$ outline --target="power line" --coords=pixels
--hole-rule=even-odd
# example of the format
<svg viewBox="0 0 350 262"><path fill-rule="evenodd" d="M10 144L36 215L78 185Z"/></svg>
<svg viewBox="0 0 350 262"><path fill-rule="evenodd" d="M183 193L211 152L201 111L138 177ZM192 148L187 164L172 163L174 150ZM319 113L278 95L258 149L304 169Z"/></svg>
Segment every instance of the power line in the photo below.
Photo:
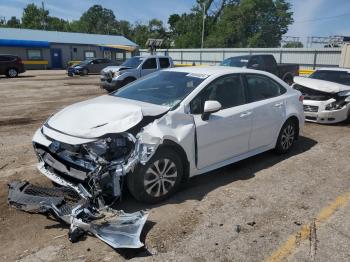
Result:
<svg viewBox="0 0 350 262"><path fill-rule="evenodd" d="M333 16L326 17L320 18L311 19L307 20L296 21L293 23L298 23L313 22L325 20L333 19L341 17L348 16L350 15L350 13L344 13L344 14Z"/></svg>

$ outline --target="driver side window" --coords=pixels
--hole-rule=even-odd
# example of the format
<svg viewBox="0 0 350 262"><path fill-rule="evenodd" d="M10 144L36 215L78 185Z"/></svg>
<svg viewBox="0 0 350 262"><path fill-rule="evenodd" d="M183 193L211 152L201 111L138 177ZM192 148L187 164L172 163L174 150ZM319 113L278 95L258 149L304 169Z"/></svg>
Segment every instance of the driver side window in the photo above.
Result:
<svg viewBox="0 0 350 262"><path fill-rule="evenodd" d="M146 60L142 66L142 69L157 69L157 62L155 58L150 58Z"/></svg>
<svg viewBox="0 0 350 262"><path fill-rule="evenodd" d="M239 75L230 75L228 76L220 77L212 82L206 87L191 101L190 105L191 113L194 114L202 114L204 109L204 105L205 101L211 100L218 101L222 105L222 109L229 108L245 104L245 98L244 89Z"/></svg>

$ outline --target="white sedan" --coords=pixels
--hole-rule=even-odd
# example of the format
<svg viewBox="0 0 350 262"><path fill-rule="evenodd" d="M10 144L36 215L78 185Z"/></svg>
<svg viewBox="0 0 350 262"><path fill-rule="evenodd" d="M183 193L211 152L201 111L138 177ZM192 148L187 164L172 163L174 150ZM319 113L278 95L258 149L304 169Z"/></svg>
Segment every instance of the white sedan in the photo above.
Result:
<svg viewBox="0 0 350 262"><path fill-rule="evenodd" d="M100 198L110 197L114 199L120 197L124 180L132 195L139 201L154 203L167 198L179 188L181 182L187 179L272 149L279 153L286 153L291 149L304 123L304 117L301 93L270 73L242 68L222 67L188 67L168 69L154 73L132 83L113 93L71 105L50 117L46 122L34 135L33 142L39 160L38 169L46 176L58 184L72 188L85 197Z"/></svg>
<svg viewBox="0 0 350 262"><path fill-rule="evenodd" d="M293 87L301 92L304 96L304 105L305 117L307 121L328 124L346 121L350 122L350 69L342 68L322 68L317 70L308 77L294 77L294 83Z"/></svg>

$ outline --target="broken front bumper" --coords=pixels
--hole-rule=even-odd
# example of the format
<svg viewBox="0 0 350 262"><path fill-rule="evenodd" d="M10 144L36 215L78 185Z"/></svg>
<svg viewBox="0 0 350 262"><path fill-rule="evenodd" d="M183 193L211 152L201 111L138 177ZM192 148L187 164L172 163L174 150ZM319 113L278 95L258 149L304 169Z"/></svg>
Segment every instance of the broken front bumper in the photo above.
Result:
<svg viewBox="0 0 350 262"><path fill-rule="evenodd" d="M341 122L346 120L348 118L350 110L350 105L349 103L344 106L340 109L334 110L326 110L326 105L330 103L327 101L322 101L304 100L304 108L305 120L308 121L312 122L328 124Z"/></svg>

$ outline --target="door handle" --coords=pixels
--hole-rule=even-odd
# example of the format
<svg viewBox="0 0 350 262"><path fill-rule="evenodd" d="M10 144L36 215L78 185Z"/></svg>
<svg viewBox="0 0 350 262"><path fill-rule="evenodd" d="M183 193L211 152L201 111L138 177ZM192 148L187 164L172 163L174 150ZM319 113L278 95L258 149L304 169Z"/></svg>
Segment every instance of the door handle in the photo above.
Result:
<svg viewBox="0 0 350 262"><path fill-rule="evenodd" d="M247 117L253 113L249 111L250 112L245 112L240 115L240 118L244 118Z"/></svg>
<svg viewBox="0 0 350 262"><path fill-rule="evenodd" d="M274 107L281 107L283 104L283 102L279 102L279 103L274 104Z"/></svg>

